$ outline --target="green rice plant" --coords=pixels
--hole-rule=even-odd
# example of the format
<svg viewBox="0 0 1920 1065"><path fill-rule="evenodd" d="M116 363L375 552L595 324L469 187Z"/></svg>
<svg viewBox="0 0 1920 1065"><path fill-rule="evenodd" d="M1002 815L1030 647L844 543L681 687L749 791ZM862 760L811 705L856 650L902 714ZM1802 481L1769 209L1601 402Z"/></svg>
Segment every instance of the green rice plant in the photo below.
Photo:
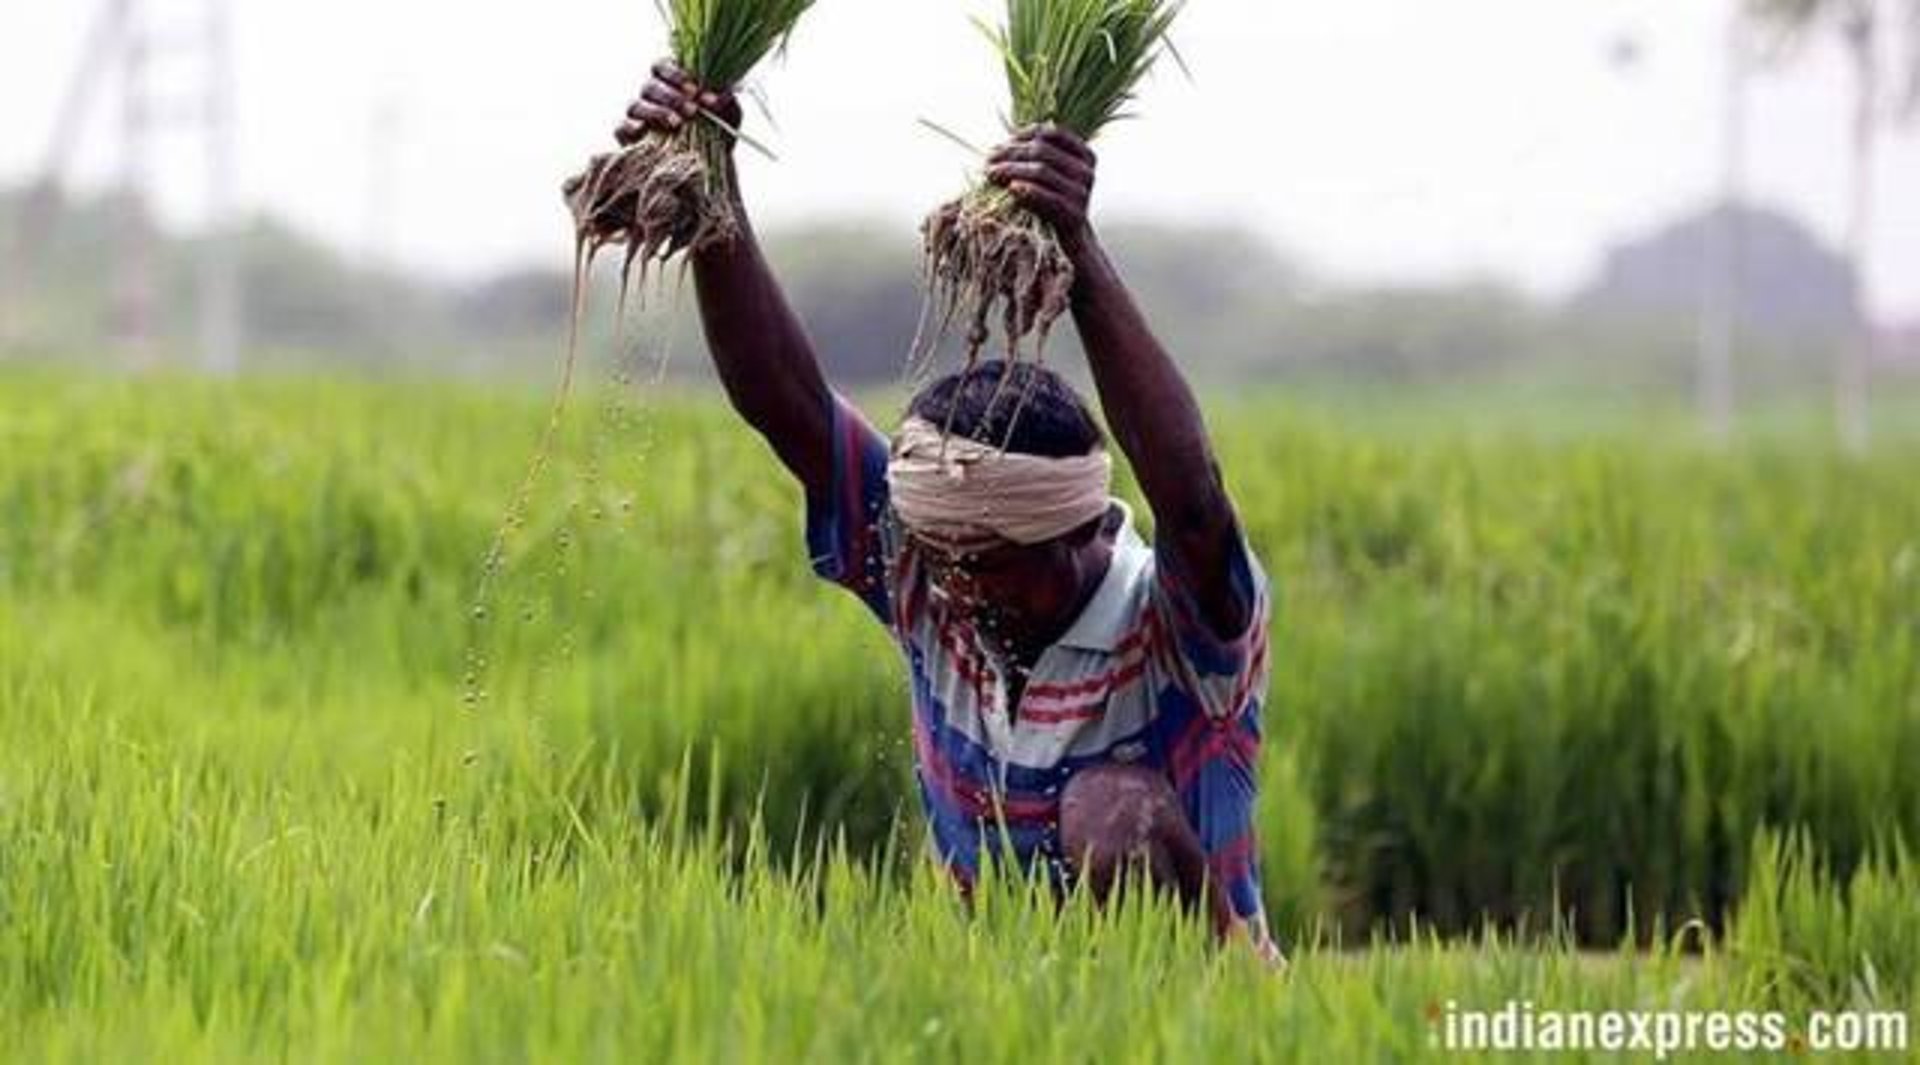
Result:
<svg viewBox="0 0 1920 1065"><path fill-rule="evenodd" d="M601 247L624 244L627 252L622 281L637 262L644 274L650 264L664 263L680 253L730 241L737 232L729 155L730 140L745 137L721 116L703 109L701 119L672 134L653 133L619 153L597 156L569 187L568 202L575 220L580 262L588 262ZM670 28L670 47L676 63L705 89L735 89L768 54L784 47L800 17L812 6L813 0L655 0Z"/></svg>
<svg viewBox="0 0 1920 1065"><path fill-rule="evenodd" d="M1760 989L1783 1000L1805 999L1818 1003L1898 1004L1920 987L1920 863L1898 836L1858 865L1850 875L1835 869L1805 831L1757 833L1752 846L1751 871L1744 897L1729 924L1728 945Z"/></svg>
<svg viewBox="0 0 1920 1065"><path fill-rule="evenodd" d="M1334 915L1349 940L1412 920L1452 935L1495 924L1543 928L1564 911L1584 944L1652 939L1652 919L1723 921L1750 882L1748 840L1765 828L1802 824L1824 860L1847 875L1885 839L1920 835L1920 497L1907 490L1916 449L1892 444L1858 461L1788 441L1706 452L1656 432L1595 429L1569 440L1461 432L1253 397L1211 411L1245 528L1275 586L1274 664L1258 826L1270 909L1282 930ZM815 582L806 561L799 492L720 400L662 395L648 427L608 430L619 464L588 478L577 420L510 547L488 626L484 700L463 711L459 686L472 567L498 518L494 494L536 436L534 398L467 387L256 381L233 383L0 379L0 617L17 617L23 644L0 650L0 666L33 659L60 626L75 646L42 670L118 704L161 708L172 727L282 765L283 745L370 760L426 736L487 768L501 759L498 731L534 719L557 758L630 777L646 813L688 747L701 767L717 748L721 820L744 825L760 805L768 833L841 832L858 854L885 847L897 814L916 826L905 678L894 648L855 602Z"/></svg>
<svg viewBox="0 0 1920 1065"><path fill-rule="evenodd" d="M798 492L718 399L663 399L643 485L550 477L533 514L581 509L564 576L549 568L563 525L530 521L500 591L491 700L463 713L458 682L466 579L495 516L492 494L536 434L537 398L462 385L36 377L0 374L0 1031L19 1060L1062 1060L1443 1061L1461 1056L1432 1046L1434 1011L1524 1000L1563 1009L1797 1008L1862 1003L1919 1014L1920 654L1920 508L1911 443L1853 459L1793 444L1703 450L1633 427L1558 440L1474 436L1253 397L1212 410L1249 537L1274 580L1277 614L1258 822L1269 905L1295 961L1281 981L1156 906L1056 912L1016 881L991 879L971 915L923 855L898 652L858 603L815 582L805 559ZM1661 932L1725 925L1711 950ZM1302 933L1331 913L1342 950Z"/></svg>
<svg viewBox="0 0 1920 1065"><path fill-rule="evenodd" d="M1734 1009L1775 1004L1739 953L1691 956L1664 939L1646 951L1576 952L1565 939L1361 940L1352 951L1302 943L1284 979L1240 955L1209 950L1201 928L1140 894L1104 914L1076 902L1061 910L1014 878L987 876L970 913L926 863L906 870L833 841L790 851L754 821L726 834L699 824L695 811L713 803L684 760L657 782L593 757L581 738L502 719L481 767L470 767L435 733L433 700L386 687L373 700L336 697L281 706L255 673L231 682L143 647L153 634L54 602L34 605L31 624L0 612L0 916L0 1023L18 1060L653 1060L1076 1061L1080 1060L1443 1061L1459 1056L1433 1044L1446 1011L1529 1001L1559 1009ZM1920 999L1883 982L1878 1006L1911 1009Z"/></svg>
<svg viewBox="0 0 1920 1065"><path fill-rule="evenodd" d="M1007 191L981 180L965 194L937 209L923 224L924 268L929 291L926 321L938 329L924 329L914 345L914 360L924 359L937 346L956 321L965 323L968 367L973 365L992 336L990 323L997 311L1008 358L1019 356L1022 343L1032 337L1034 358L1042 357L1050 329L1067 308L1076 273L1057 236L1041 218L1021 207ZM1052 122L1089 141L1122 116L1139 83L1171 49L1168 33L1181 7L1180 0L1008 0L1005 25L982 27L1002 59L1011 94L1010 123L1016 129Z"/></svg>
<svg viewBox="0 0 1920 1065"><path fill-rule="evenodd" d="M1177 0L1009 0L1007 26L984 29L1003 59L1011 91L1013 123L1017 128L1051 121L1090 141L1123 114L1139 83L1151 72L1163 50L1171 49L1168 34L1182 4Z"/></svg>

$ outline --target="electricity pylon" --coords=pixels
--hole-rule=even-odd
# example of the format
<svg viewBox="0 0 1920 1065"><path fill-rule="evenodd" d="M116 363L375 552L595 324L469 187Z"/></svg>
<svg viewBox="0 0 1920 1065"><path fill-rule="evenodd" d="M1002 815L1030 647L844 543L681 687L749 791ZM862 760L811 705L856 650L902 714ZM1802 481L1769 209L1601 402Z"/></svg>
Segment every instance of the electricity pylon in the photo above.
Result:
<svg viewBox="0 0 1920 1065"><path fill-rule="evenodd" d="M153 142L160 127L177 124L198 136L206 191L206 208L198 265L200 366L213 373L231 373L240 366L242 299L237 240L235 118L229 0L198 0L198 22L190 27L154 27L141 0L103 0L58 112L34 188L19 200L12 235L15 244L0 277L0 341L17 339L20 274L39 258L51 239L52 205L96 101L109 89L118 87L114 180L126 211L118 236L111 302L114 338L142 364L153 359L157 298L153 176ZM152 88L152 69L162 62L189 64L197 75L198 91L185 101L158 101Z"/></svg>

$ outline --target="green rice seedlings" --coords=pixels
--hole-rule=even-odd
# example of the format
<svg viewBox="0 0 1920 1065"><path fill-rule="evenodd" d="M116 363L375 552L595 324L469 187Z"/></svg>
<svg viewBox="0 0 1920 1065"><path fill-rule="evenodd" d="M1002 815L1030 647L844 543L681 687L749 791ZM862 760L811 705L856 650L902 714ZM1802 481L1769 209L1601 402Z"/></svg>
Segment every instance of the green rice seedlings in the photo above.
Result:
<svg viewBox="0 0 1920 1065"><path fill-rule="evenodd" d="M718 115L704 110L700 119L673 133L654 132L624 150L594 157L576 182L569 182L568 205L574 219L580 262L588 264L601 247L624 244L627 253L622 282L637 263L644 275L650 265L663 264L679 254L730 241L738 231L727 156L729 141L741 134ZM671 29L671 51L677 63L701 86L717 90L735 88L765 56L783 46L797 21L814 0L658 0Z"/></svg>
<svg viewBox="0 0 1920 1065"><path fill-rule="evenodd" d="M914 360L928 356L958 321L966 324L967 367L975 365L990 338L996 313L1009 359L1019 356L1023 342L1033 340L1032 356L1041 358L1052 325L1068 310L1075 269L1049 225L1006 192L982 179L963 195L939 208L923 223L925 281L928 287L927 321L940 323L930 334L924 326L914 345ZM1111 123L1123 117L1136 88L1164 52L1173 54L1167 34L1182 5L1178 0L1008 0L1004 27L981 26L1002 58L1011 91L1010 124L1015 129L1051 122L1091 141Z"/></svg>

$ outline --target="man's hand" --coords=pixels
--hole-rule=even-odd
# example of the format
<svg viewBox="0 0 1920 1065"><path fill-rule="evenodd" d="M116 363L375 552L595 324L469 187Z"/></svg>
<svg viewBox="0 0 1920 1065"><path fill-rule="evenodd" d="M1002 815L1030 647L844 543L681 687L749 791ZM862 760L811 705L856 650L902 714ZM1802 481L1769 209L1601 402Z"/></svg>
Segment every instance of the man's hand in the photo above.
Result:
<svg viewBox="0 0 1920 1065"><path fill-rule="evenodd" d="M1096 178L1097 158L1085 141L1070 131L1050 123L1021 130L1013 138L990 154L986 171L989 182L1007 190L1016 201L1048 222L1069 250L1082 243L1090 230L1089 209Z"/></svg>
<svg viewBox="0 0 1920 1065"><path fill-rule="evenodd" d="M1265 915L1261 914L1249 920L1235 919L1228 934L1229 941L1235 944L1243 944L1262 963L1271 971L1284 975L1290 970L1290 963L1270 934Z"/></svg>
<svg viewBox="0 0 1920 1065"><path fill-rule="evenodd" d="M1193 593L1210 631L1222 640L1233 640L1245 633L1252 605L1239 599L1229 564L1240 542L1237 519L1222 481L1199 408L1177 367L1157 339L1097 239L1087 214L1097 166L1093 151L1072 132L1050 125L1024 130L990 156L987 178L1051 224L1075 270L1072 310L1110 427L1156 517L1157 547L1171 552L1181 571L1194 582Z"/></svg>
<svg viewBox="0 0 1920 1065"><path fill-rule="evenodd" d="M650 133L670 135L683 129L687 123L705 120L700 116L703 110L716 116L736 131L742 120L742 108L734 92L709 90L701 86L669 58L656 63L640 93L628 107L613 134L620 147L629 147ZM572 198L586 180L586 174L572 176L563 184L563 195ZM729 146L734 139L722 133Z"/></svg>
<svg viewBox="0 0 1920 1065"><path fill-rule="evenodd" d="M691 262L703 327L719 377L735 409L763 436L812 498L827 498L833 483L832 396L810 341L774 277L755 236L736 180L733 184L738 232L735 238L692 253ZM743 108L729 89L702 86L670 59L660 61L613 134L621 146L631 146L650 134L673 135L700 121L719 129L705 114L711 114L736 131L740 125ZM566 191L571 197L580 187L570 180Z"/></svg>
<svg viewBox="0 0 1920 1065"><path fill-rule="evenodd" d="M650 132L673 133L682 129L687 123L700 120L701 110L711 112L728 126L737 129L742 119L742 109L734 93L729 90L716 90L701 86L672 60L662 60L653 67L650 78L625 113L625 118L614 132L615 139L623 146L630 146Z"/></svg>

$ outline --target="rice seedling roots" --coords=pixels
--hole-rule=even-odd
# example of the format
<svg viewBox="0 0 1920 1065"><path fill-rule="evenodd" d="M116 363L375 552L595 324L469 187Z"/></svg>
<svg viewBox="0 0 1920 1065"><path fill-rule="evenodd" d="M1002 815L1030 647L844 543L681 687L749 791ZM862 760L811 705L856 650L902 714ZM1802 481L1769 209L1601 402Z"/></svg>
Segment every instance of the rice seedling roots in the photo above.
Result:
<svg viewBox="0 0 1920 1065"><path fill-rule="evenodd" d="M937 209L922 226L930 321L942 323L932 336L916 341L916 357L932 353L955 322L965 323L967 367L973 367L992 336L996 316L1008 359L1017 358L1027 340L1034 358L1041 357L1052 327L1067 310L1075 278L1074 268L1049 225L999 189L983 186Z"/></svg>
<svg viewBox="0 0 1920 1065"><path fill-rule="evenodd" d="M589 274L598 251L608 246L624 246L615 337L623 335L628 298L635 278L644 286L652 269L682 254L733 240L738 224L725 184L724 146L699 127L677 136L648 135L620 152L595 155L577 177L565 183L565 200L574 222L576 240L567 344L560 382L536 450L485 557L471 615L463 700L470 709L484 702L484 640L492 588L505 562L509 536L526 523L526 513L538 484L550 463L573 390ZM589 490L597 475L589 474Z"/></svg>
<svg viewBox="0 0 1920 1065"><path fill-rule="evenodd" d="M620 152L594 156L575 182L570 182L566 201L574 221L576 237L589 263L602 247L624 246L623 282L637 264L643 280L651 267L681 255L731 241L738 231L738 220L724 191L717 155L705 142L707 131L696 129L672 138L652 134Z"/></svg>

